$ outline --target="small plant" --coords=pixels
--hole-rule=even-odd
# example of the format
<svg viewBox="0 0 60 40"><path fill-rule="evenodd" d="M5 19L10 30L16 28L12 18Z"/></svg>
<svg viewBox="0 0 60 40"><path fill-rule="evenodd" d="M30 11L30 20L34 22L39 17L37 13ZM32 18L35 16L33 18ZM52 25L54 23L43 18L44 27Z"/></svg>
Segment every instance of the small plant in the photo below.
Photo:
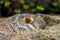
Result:
<svg viewBox="0 0 60 40"><path fill-rule="evenodd" d="M32 3L30 3L30 6L34 6L34 4Z"/></svg>
<svg viewBox="0 0 60 40"><path fill-rule="evenodd" d="M55 1L53 4L54 7L57 7L58 5L57 1L56 3Z"/></svg>
<svg viewBox="0 0 60 40"><path fill-rule="evenodd" d="M12 3L8 2L5 2L5 6L8 7L10 7L8 6Z"/></svg>
<svg viewBox="0 0 60 40"><path fill-rule="evenodd" d="M26 11L27 10L29 9L29 5L23 5L23 7Z"/></svg>
<svg viewBox="0 0 60 40"><path fill-rule="evenodd" d="M37 6L37 10L42 11L44 10L44 7L42 6Z"/></svg>
<svg viewBox="0 0 60 40"><path fill-rule="evenodd" d="M35 12L37 11L36 8L34 8L30 11Z"/></svg>
<svg viewBox="0 0 60 40"><path fill-rule="evenodd" d="M20 11L22 10L18 9L13 10L18 14L22 12Z"/></svg>
<svg viewBox="0 0 60 40"><path fill-rule="evenodd" d="M20 3L23 4L25 3L25 0L19 0Z"/></svg>

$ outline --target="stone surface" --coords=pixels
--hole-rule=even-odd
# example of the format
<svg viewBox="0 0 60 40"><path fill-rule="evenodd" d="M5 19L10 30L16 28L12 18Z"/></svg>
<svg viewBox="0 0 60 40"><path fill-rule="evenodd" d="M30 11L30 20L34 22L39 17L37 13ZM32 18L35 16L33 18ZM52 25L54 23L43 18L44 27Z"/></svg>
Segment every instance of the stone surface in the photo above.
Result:
<svg viewBox="0 0 60 40"><path fill-rule="evenodd" d="M16 15L6 18L0 18L0 40L59 40L60 38L60 16L58 15L52 15L38 14L16 14ZM34 17L34 21L30 24L25 24L27 23L23 22L23 19L26 15L30 15L33 19ZM59 20L59 21L58 22L58 20Z"/></svg>

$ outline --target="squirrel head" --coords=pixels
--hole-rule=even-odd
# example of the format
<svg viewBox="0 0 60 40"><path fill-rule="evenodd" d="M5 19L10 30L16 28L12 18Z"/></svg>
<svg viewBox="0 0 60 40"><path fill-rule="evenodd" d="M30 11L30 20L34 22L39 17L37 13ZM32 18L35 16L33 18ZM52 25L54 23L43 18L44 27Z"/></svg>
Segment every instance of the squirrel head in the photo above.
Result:
<svg viewBox="0 0 60 40"><path fill-rule="evenodd" d="M27 15L27 16L24 17L23 20L25 23L32 23L33 22L33 18Z"/></svg>

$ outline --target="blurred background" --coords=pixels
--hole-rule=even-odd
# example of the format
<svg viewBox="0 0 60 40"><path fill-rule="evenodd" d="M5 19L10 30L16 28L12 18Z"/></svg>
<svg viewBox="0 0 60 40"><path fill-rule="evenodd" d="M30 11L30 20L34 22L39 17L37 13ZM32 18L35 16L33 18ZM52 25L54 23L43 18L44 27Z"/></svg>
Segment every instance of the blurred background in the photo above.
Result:
<svg viewBox="0 0 60 40"><path fill-rule="evenodd" d="M7 17L7 16L11 16L15 14L26 13L34 13L34 14L38 13L51 14L59 14L60 12L60 0L0 0L0 16Z"/></svg>

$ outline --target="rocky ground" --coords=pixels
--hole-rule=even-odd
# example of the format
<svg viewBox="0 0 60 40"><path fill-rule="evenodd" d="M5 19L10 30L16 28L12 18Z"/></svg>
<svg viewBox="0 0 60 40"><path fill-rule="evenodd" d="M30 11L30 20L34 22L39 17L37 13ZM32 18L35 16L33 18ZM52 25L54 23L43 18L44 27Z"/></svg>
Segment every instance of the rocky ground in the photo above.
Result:
<svg viewBox="0 0 60 40"><path fill-rule="evenodd" d="M15 15L10 17L4 18L0 18L0 40L60 40L60 15L55 15L41 14L17 14ZM26 24L23 20L23 18L27 15L28 15L34 19L32 23L30 24Z"/></svg>

